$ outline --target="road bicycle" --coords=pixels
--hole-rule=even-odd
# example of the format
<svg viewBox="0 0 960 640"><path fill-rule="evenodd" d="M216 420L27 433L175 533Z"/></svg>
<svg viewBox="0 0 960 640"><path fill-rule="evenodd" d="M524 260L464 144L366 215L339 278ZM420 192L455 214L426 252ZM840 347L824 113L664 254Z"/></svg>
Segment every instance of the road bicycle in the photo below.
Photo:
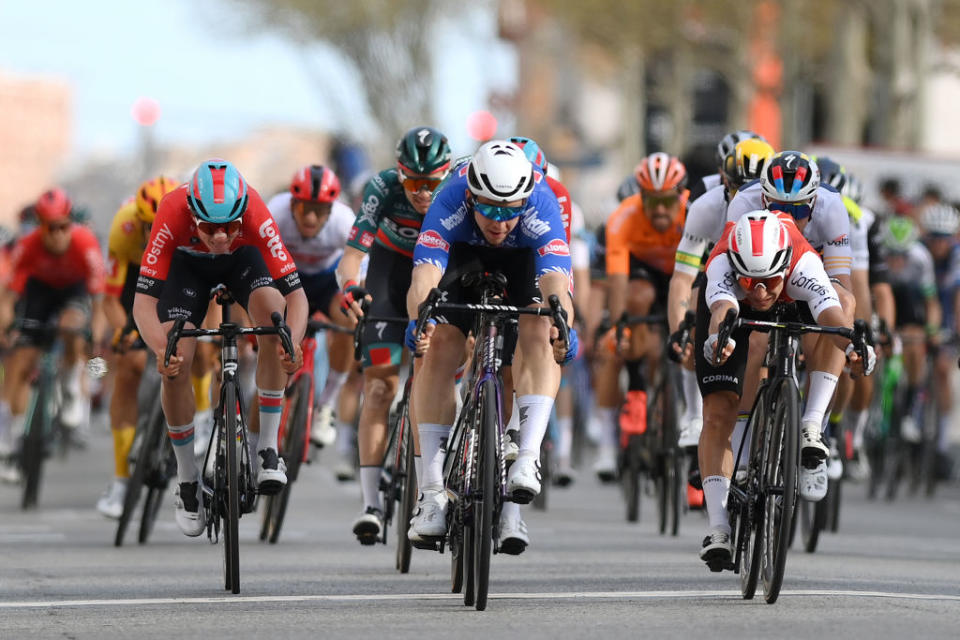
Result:
<svg viewBox="0 0 960 640"><path fill-rule="evenodd" d="M569 340L566 316L556 296L549 296L549 307L519 307L502 304L506 289L506 278L502 273L472 272L461 277L460 285L479 292L480 304L455 304L441 302L444 293L438 289L432 290L420 309L416 331L418 340L428 319L445 312L465 312L475 315L473 334L475 338L470 373L465 383L470 390L448 439L444 465L445 488L450 501L447 515L448 535L436 542L442 552L445 542L451 549L451 579L453 592L463 591L465 605L484 611L487 604L491 555L499 552L499 519L502 503L510 498L506 495L506 468L502 453L504 431L502 382L500 376L505 326L509 318L521 315L533 315L552 318L563 344ZM534 496L530 496L522 503L528 503Z"/></svg>
<svg viewBox="0 0 960 640"><path fill-rule="evenodd" d="M326 338L325 331L353 334L353 330L318 319L310 319L308 323L305 337L302 343L303 364L299 370L292 375L287 385L278 436L279 454L286 464L287 483L279 494L264 496L259 539L274 544L278 541L286 513L293 485L297 479L302 465L309 462L311 425L313 420L314 398L316 387L315 373L316 352Z"/></svg>
<svg viewBox="0 0 960 640"><path fill-rule="evenodd" d="M201 485L203 498L201 506L205 511L208 537L212 543L218 543L222 529L224 546L224 575L225 589L235 594L240 590L238 523L240 515L256 510L257 486L250 454L238 375L238 337L250 335L277 335L286 353L292 356L294 352L290 331L279 312L271 313L272 326L243 328L230 320L230 306L235 300L222 284L212 290L211 294L222 308L222 321L217 329L184 329L186 320L182 318L176 320L169 333L164 359L166 366L174 353L179 339L188 337L219 336L221 340L221 385L219 402L214 411L214 425L204 461Z"/></svg>
<svg viewBox="0 0 960 640"><path fill-rule="evenodd" d="M730 309L719 328L716 353L721 353L732 333L739 328L770 333L768 347L763 366L768 374L761 382L749 417L746 431L752 440L745 481L731 483L728 498L728 508L733 538L734 555L732 565L725 566L719 562L709 563L711 571L733 569L741 577L741 592L744 599L753 599L759 577L762 581L766 603L772 604L777 601L781 589L794 514L799 493L798 481L800 462L800 392L798 387L796 365L800 336L807 333L837 335L850 339L859 355L866 361L865 325L858 320L854 329L822 326L789 321L797 316L795 305L777 304L772 311L772 321L738 318L736 310ZM741 468L742 442L737 447L734 468Z"/></svg>

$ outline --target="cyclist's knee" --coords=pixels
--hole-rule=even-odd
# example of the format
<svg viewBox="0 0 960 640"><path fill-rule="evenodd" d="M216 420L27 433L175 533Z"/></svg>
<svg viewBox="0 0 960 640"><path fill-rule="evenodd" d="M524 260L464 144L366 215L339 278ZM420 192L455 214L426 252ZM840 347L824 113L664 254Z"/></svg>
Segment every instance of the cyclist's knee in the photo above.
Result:
<svg viewBox="0 0 960 640"><path fill-rule="evenodd" d="M630 282L629 296L627 302L627 306L630 313L636 315L646 315L656 301L656 291L653 285L647 280L634 280Z"/></svg>
<svg viewBox="0 0 960 640"><path fill-rule="evenodd" d="M272 312L282 310L284 306L284 300L282 295L276 287L268 286L264 286L256 289L250 293L247 308L247 312L254 323L258 325L270 325L271 321L270 316Z"/></svg>
<svg viewBox="0 0 960 640"><path fill-rule="evenodd" d="M370 377L365 379L364 388L364 402L370 404L372 409L381 409L390 405L396 392L396 385L391 385L390 380L380 377Z"/></svg>

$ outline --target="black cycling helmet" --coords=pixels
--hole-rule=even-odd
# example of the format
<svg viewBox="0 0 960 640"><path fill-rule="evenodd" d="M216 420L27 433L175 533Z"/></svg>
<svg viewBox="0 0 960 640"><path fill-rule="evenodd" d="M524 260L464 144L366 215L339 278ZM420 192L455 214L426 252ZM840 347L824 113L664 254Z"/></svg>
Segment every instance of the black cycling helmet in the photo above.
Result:
<svg viewBox="0 0 960 640"><path fill-rule="evenodd" d="M842 192L847 181L847 175L845 170L840 164L828 157L824 156L816 156L812 158L816 163L820 171L821 184L828 184L839 192Z"/></svg>
<svg viewBox="0 0 960 640"><path fill-rule="evenodd" d="M451 158L451 150L446 136L436 129L431 127L424 126L411 129L399 140L396 149L396 156L399 168L405 175L428 175L449 170Z"/></svg>

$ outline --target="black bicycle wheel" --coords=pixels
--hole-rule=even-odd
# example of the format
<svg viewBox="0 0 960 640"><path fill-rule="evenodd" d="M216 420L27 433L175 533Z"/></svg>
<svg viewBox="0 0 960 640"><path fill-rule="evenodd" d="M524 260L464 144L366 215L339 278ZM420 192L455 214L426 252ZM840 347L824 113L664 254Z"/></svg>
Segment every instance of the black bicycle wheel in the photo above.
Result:
<svg viewBox="0 0 960 640"><path fill-rule="evenodd" d="M767 421L769 387L762 386L756 398L745 430L750 436L749 460L739 466L748 468L747 483L744 487L746 494L746 502L740 505L738 536L735 550L741 582L741 594L743 599L753 599L759 579L760 559L762 547L763 513L758 504L759 480L759 471L762 459L763 443ZM733 455L736 462L740 443L734 443Z"/></svg>
<svg viewBox="0 0 960 640"><path fill-rule="evenodd" d="M138 453L134 474L142 467L143 473L140 479L140 485L137 489L137 495L130 507L131 511L135 508L141 489L146 485L147 493L142 510L137 543L144 544L149 539L170 475L170 459L174 460L173 473L176 474L175 455L166 433L166 425L158 393L146 423L145 438ZM128 496L131 487L128 481ZM125 500L124 510L126 513L127 505Z"/></svg>
<svg viewBox="0 0 960 640"><path fill-rule="evenodd" d="M532 507L541 511L546 511L548 504L548 491L553 481L552 472L552 459L553 443L548 434L542 441L540 453L541 469L541 490L531 503Z"/></svg>
<svg viewBox="0 0 960 640"><path fill-rule="evenodd" d="M302 462L305 446L309 394L312 384L312 377L306 374L301 376L293 386L288 396L289 408L287 412L283 438L280 444L281 455L285 462L287 470L287 483L279 494L268 497L261 530L261 540L265 539L272 545L278 541L284 520L293 484L297 478Z"/></svg>
<svg viewBox="0 0 960 640"><path fill-rule="evenodd" d="M628 522L638 522L640 513L641 453L642 444L640 435L631 435L623 452L622 477L624 496L626 504L626 518Z"/></svg>
<svg viewBox="0 0 960 640"><path fill-rule="evenodd" d="M495 512L499 495L498 450L497 452L498 412L496 391L493 381L488 381L482 384L479 418L479 442L476 486L480 489L479 502L474 500L475 564L476 592L476 610L481 611L486 608L489 584L490 563L493 542Z"/></svg>
<svg viewBox="0 0 960 640"><path fill-rule="evenodd" d="M45 441L48 418L48 386L42 379L36 387L29 405L30 413L27 421L20 454L20 465L23 482L23 488L21 508L25 510L36 507L38 499L46 445Z"/></svg>
<svg viewBox="0 0 960 640"><path fill-rule="evenodd" d="M396 528L397 545L396 554L396 569L405 574L409 572L412 553L412 544L409 539L408 534L409 525L413 512L418 488L415 470L415 460L412 428L409 419L407 402L405 400L401 414L402 436L398 445L401 449L401 453L397 457L399 469L395 472L400 474L399 490Z"/></svg>
<svg viewBox="0 0 960 640"><path fill-rule="evenodd" d="M152 532L162 501L164 490L160 488L149 487L147 492L141 516L141 521L138 533L138 544L144 544L148 541L149 537Z"/></svg>
<svg viewBox="0 0 960 640"><path fill-rule="evenodd" d="M115 546L122 546L126 531L140 498L147 470L147 463L145 458L149 455L147 441L150 436L142 429L134 438L133 449L137 451L137 457L127 482L127 486L122 513L118 521L114 542Z"/></svg>
<svg viewBox="0 0 960 640"><path fill-rule="evenodd" d="M239 486L240 480L237 456L237 404L236 389L232 382L227 382L224 388L223 403L224 432L222 436L226 451L226 470L227 510L224 527L225 588L236 595L240 590L238 524L240 510L239 495Z"/></svg>
<svg viewBox="0 0 960 640"><path fill-rule="evenodd" d="M799 461L799 392L793 380L783 380L773 396L774 406L763 453L763 477L762 494L764 505L761 568L765 599L768 604L776 602L781 588L797 496L797 472Z"/></svg>
<svg viewBox="0 0 960 640"><path fill-rule="evenodd" d="M841 479L829 481L828 493L827 496L828 502L826 530L836 534L839 528L839 522L840 506L842 501L842 497L844 481Z"/></svg>
<svg viewBox="0 0 960 640"><path fill-rule="evenodd" d="M814 503L800 498L799 505L800 525L802 533L803 547L808 554L816 551L821 531L825 528L827 519L830 488L828 483L828 494L821 500Z"/></svg>

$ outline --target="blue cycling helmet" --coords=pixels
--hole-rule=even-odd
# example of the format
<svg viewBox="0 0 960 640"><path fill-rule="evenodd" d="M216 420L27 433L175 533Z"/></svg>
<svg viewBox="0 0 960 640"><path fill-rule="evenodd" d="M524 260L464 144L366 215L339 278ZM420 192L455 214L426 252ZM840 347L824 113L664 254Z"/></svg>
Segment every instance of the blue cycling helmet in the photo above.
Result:
<svg viewBox="0 0 960 640"><path fill-rule="evenodd" d="M548 163L544 153L537 143L531 139L520 136L514 136L508 139L521 148L529 161L546 173Z"/></svg>
<svg viewBox="0 0 960 640"><path fill-rule="evenodd" d="M187 196L188 205L196 217L203 221L213 223L226 223L239 219L245 212L248 202L248 192L246 182L232 163L219 159L212 159L201 164L194 173L190 181Z"/></svg>

